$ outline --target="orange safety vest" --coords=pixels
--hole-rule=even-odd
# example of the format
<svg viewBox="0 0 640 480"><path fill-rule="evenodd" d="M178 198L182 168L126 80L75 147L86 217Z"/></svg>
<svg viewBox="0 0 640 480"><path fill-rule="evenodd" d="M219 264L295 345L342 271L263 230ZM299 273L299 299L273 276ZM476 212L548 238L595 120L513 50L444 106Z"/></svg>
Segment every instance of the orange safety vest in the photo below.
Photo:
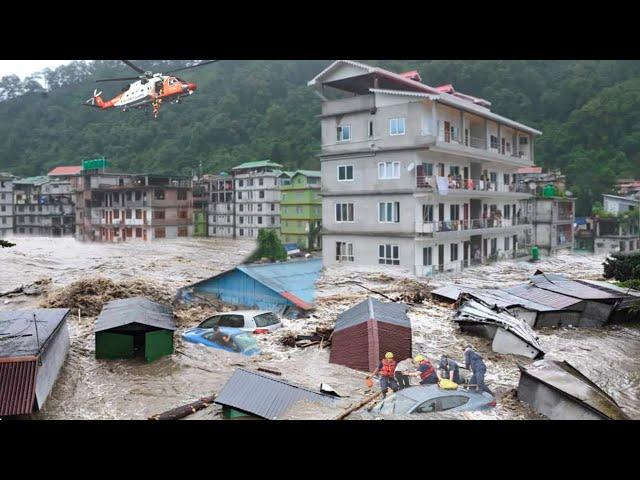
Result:
<svg viewBox="0 0 640 480"><path fill-rule="evenodd" d="M396 364L395 360L389 360L386 359L382 360L382 368L380 372L381 375L387 377L393 377L395 373L396 365Z"/></svg>

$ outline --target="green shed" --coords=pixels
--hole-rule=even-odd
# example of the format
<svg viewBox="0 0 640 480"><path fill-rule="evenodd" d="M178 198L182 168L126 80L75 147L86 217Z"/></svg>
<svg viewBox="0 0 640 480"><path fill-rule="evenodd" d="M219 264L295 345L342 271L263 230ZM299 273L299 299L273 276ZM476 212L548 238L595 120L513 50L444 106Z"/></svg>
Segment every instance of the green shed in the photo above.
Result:
<svg viewBox="0 0 640 480"><path fill-rule="evenodd" d="M95 330L95 346L96 358L107 359L114 359L144 357L148 363L164 355L169 355L173 353L173 335L176 328L172 313L165 306L142 297L135 297L107 302L96 320Z"/></svg>

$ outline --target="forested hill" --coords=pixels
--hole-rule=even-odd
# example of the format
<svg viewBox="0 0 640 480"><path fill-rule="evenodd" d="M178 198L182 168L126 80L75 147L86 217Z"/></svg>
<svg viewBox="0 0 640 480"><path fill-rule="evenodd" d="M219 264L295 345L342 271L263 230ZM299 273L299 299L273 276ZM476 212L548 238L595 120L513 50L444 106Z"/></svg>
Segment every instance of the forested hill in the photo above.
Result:
<svg viewBox="0 0 640 480"><path fill-rule="evenodd" d="M98 77L131 76L132 71L117 61L77 62L41 73L47 85L47 92L33 77L22 82L16 77L0 78L0 169L19 175L42 174L58 164L77 164L83 159L104 155L121 171L145 171L189 174L201 165L204 172L215 172L245 161L268 158L291 167L318 168L320 99L305 84L331 61L223 61L184 73L183 78L199 83L197 93L179 105L164 105L157 121L141 112L101 111L80 106L98 86L105 98L115 95L126 82L94 83ZM585 213L601 193L610 191L616 176L640 176L640 61L443 61L363 61L400 72L417 68L425 83L434 86L451 82L457 90L492 101L492 111L530 125L542 131L543 135L536 143L536 163L547 167L560 168L568 177L569 188L579 198L578 213ZM185 65L185 61L140 62L140 66L155 72Z"/></svg>

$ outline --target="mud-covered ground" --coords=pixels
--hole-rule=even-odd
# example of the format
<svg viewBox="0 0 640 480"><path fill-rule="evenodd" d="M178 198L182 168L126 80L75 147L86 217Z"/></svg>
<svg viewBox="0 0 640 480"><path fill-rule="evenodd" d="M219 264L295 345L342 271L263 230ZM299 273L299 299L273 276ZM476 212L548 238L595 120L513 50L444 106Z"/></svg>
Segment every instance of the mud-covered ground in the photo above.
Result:
<svg viewBox="0 0 640 480"><path fill-rule="evenodd" d="M181 341L180 334L217 310L213 307L177 308L176 354L148 364L141 360L108 361L94 359L93 316L73 314L69 322L72 346L57 383L43 410L32 417L38 419L141 419L219 391L237 366L273 368L282 372L282 378L317 390L321 383L328 383L343 396L333 410L303 403L289 412L288 418L332 418L365 395L365 373L328 363L329 349L315 346L305 349L289 348L280 344L279 339L289 333L310 333L318 325L332 326L338 313L373 294L362 286L395 297L425 286L418 284L403 269L379 268L326 268L317 286L317 309L309 319L284 320L285 329L269 336L258 336L263 353L254 357L247 357ZM241 262L254 247L253 242L224 239L186 239L110 245L84 244L71 239L14 238L18 246L0 251L0 292L44 278L52 279L42 295L0 298L0 309L22 308L63 303L65 292L74 297L76 291L63 288L81 280L99 278L109 286L110 296L140 292L170 302L177 288L216 274ZM640 330L632 326L612 326L602 330L555 329L538 332L548 357L568 360L611 394L632 418L640 418ZM502 419L541 418L513 396L519 377L516 361L529 362L520 358L492 353L489 341L460 333L450 318L453 310L428 302L412 306L409 312L413 324L414 350L435 359L445 352L460 360L464 343L471 342L485 358L488 367L487 380L499 398L497 407L486 413L470 413L452 418ZM502 286L524 281L537 269L566 274L574 278L601 279L603 257L564 255L532 264L528 262L505 262L468 269L462 273L433 279L426 288L452 283L479 286ZM194 419L220 419L220 409L214 405L187 418ZM348 418L369 418L365 412Z"/></svg>

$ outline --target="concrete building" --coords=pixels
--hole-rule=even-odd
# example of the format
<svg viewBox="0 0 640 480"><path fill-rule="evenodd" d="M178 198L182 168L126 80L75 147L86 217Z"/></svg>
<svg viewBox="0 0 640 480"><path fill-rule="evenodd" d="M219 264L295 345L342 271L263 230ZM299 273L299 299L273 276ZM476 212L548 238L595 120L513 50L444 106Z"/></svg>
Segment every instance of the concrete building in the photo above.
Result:
<svg viewBox="0 0 640 480"><path fill-rule="evenodd" d="M351 61L336 61L308 83L323 99L321 119L321 155L323 214L323 256L325 264L392 265L407 268L419 276L428 276L438 272L459 270L472 263L512 256L530 242L531 222L522 212L523 202L532 195L517 191L514 176L518 168L533 165L534 155L533 140L539 131L491 112L489 101L456 92L450 84L435 88L423 84L416 72L401 74ZM329 100L322 93L343 93L343 98Z"/></svg>
<svg viewBox="0 0 640 480"><path fill-rule="evenodd" d="M192 183L191 178L149 174L125 174L94 170L89 170L85 168L75 184L76 206L76 239L83 241L113 242L137 240L148 241L158 239L182 237L190 237L193 233L192 214L193 210Z"/></svg>
<svg viewBox="0 0 640 480"><path fill-rule="evenodd" d="M55 236L73 235L75 226L73 193L70 180L65 176L59 177L37 176L20 179L15 179L13 183L14 213L14 233L20 235Z"/></svg>
<svg viewBox="0 0 640 480"><path fill-rule="evenodd" d="M621 197L613 195L603 194L603 207L610 216L596 216L595 223L594 253L630 252L640 249L640 200L633 196L627 197Z"/></svg>
<svg viewBox="0 0 640 480"><path fill-rule="evenodd" d="M11 176L6 173L0 172L0 239L13 233L13 181Z"/></svg>
<svg viewBox="0 0 640 480"><path fill-rule="evenodd" d="M322 202L320 194L321 186L321 171L298 170L291 175L290 172L283 172L280 179L283 183L280 187L281 191L280 214L281 220L280 235L283 243L296 243L300 247L306 249L316 249L320 247L320 231L322 215Z"/></svg>
<svg viewBox="0 0 640 480"><path fill-rule="evenodd" d="M208 175L210 197L207 209L208 221L208 236L213 237L233 237L235 226L235 196L234 181L232 176L226 173L222 173L218 175Z"/></svg>
<svg viewBox="0 0 640 480"><path fill-rule="evenodd" d="M257 238L259 229L270 228L278 230L280 226L280 192L279 177L282 172L282 166L269 160L244 163L233 168L232 175L235 180L235 237L244 237Z"/></svg>
<svg viewBox="0 0 640 480"><path fill-rule="evenodd" d="M526 216L531 219L533 228L532 243L548 254L553 254L560 250L572 250L574 243L575 198L567 197L565 187L566 177L558 172L551 172L543 173L541 167L524 167L517 170L516 177L517 191L531 193L532 198L527 201Z"/></svg>

